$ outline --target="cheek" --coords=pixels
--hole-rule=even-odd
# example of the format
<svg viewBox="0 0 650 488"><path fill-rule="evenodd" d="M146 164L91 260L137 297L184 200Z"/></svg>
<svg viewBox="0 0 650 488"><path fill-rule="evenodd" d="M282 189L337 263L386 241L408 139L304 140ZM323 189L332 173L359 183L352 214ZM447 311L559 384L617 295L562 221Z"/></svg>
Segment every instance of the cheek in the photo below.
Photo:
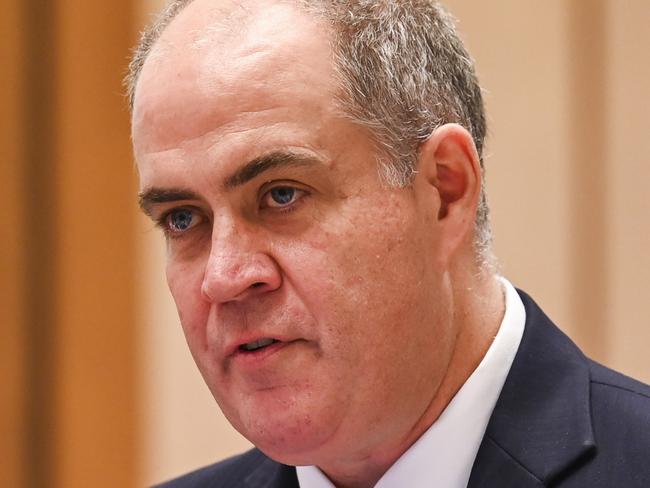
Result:
<svg viewBox="0 0 650 488"><path fill-rule="evenodd" d="M210 309L209 303L201 298L201 290L203 274L198 268L172 261L168 261L166 271L167 283L176 305L180 321L189 346L193 349L197 347L206 348L206 324Z"/></svg>
<svg viewBox="0 0 650 488"><path fill-rule="evenodd" d="M406 227L404 223L386 218L373 225L358 225L340 241L335 252L338 263L332 263L332 280L342 284L341 291L348 296L354 306L372 315L380 314L384 315L391 312L400 313L399 309L408 307L420 295L422 286L426 286L424 254L424 245L417 229Z"/></svg>
<svg viewBox="0 0 650 488"><path fill-rule="evenodd" d="M423 304L422 295L431 284L423 275L424 265L421 239L415 225L408 226L403 218L380 214L373 218L366 213L363 218L347 220L335 229L319 228L317 233L303 241L303 246L294 245L284 253L287 273L294 289L313 314L323 340L332 350L335 346L348 361L371 360L368 346L383 340L383 334L389 334L400 340L399 328L405 323L425 321L424 312L416 306Z"/></svg>

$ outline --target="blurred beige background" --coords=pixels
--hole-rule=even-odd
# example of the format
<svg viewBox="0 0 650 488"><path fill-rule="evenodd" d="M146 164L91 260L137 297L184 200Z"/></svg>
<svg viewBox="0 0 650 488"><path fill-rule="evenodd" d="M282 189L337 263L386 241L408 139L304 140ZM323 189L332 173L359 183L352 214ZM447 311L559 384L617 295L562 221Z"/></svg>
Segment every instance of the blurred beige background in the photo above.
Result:
<svg viewBox="0 0 650 488"><path fill-rule="evenodd" d="M136 35L162 1L5 0L0 18L1 90L2 206L0 287L3 315L0 342L0 433L1 485L15 487L142 487L245 449L247 445L222 419L188 354L164 280L164 247L161 236L136 210L136 176L130 154L128 115L119 85ZM459 28L477 62L486 97L490 128L486 165L496 249L504 276L533 295L548 313L588 354L616 369L650 382L650 192L650 62L648 58L650 3L645 0L495 0L488 2L449 0L445 2L460 20Z"/></svg>

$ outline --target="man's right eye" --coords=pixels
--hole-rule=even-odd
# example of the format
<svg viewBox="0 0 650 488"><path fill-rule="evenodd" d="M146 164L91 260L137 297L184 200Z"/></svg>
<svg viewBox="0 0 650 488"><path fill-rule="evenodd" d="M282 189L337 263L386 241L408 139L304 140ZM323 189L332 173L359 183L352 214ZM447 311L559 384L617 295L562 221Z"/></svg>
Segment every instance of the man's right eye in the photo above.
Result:
<svg viewBox="0 0 650 488"><path fill-rule="evenodd" d="M190 209L183 208L173 210L166 214L161 223L164 231L171 236L177 236L186 232L193 227L201 223L202 217Z"/></svg>

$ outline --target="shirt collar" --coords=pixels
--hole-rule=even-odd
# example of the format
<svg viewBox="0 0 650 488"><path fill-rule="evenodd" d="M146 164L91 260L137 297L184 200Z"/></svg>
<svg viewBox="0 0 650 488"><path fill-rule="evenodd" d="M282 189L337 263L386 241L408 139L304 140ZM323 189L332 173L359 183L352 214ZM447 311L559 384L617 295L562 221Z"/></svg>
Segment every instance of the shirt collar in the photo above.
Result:
<svg viewBox="0 0 650 488"><path fill-rule="evenodd" d="M505 312L497 334L482 360L433 425L392 465L375 486L377 488L399 488L406 486L414 488L434 486L441 488L466 488L472 467L491 415L513 361L523 335L525 320L525 310L517 292L507 280L500 278L505 296ZM315 466L298 466L297 471L300 488L335 488L328 478Z"/></svg>

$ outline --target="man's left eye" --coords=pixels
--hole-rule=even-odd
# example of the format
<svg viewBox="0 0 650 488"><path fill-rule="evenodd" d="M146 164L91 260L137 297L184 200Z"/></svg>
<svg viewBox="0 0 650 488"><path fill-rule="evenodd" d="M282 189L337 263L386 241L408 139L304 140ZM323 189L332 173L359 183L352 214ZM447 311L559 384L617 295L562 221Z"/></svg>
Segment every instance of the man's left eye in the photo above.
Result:
<svg viewBox="0 0 650 488"><path fill-rule="evenodd" d="M305 192L296 188L290 187L275 187L266 192L262 198L262 206L269 208L282 208L290 206L298 200Z"/></svg>

